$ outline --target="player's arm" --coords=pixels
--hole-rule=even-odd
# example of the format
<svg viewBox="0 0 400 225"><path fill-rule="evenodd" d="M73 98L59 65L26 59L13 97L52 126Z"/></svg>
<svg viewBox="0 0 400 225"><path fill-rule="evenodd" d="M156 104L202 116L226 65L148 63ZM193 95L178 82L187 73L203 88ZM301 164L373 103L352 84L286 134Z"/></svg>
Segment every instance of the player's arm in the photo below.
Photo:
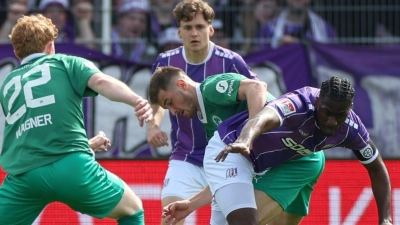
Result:
<svg viewBox="0 0 400 225"><path fill-rule="evenodd" d="M164 111L165 111L163 108L156 104L152 104L151 106L153 111L153 120L152 120L148 122L147 135L147 139L149 144L154 148L164 146L168 146L168 137L166 133L160 130L160 125L162 121L164 115Z"/></svg>
<svg viewBox="0 0 400 225"><path fill-rule="evenodd" d="M135 114L140 122L140 126L143 126L143 121L152 119L152 110L147 100L138 95L129 88L126 84L111 76L107 75L103 73L94 73L90 78L88 82L88 87L112 101L121 102L133 106L135 109Z"/></svg>
<svg viewBox="0 0 400 225"><path fill-rule="evenodd" d="M253 118L257 113L261 111L265 104L267 100L267 85L266 83L261 81L248 79L245 79L240 82L238 93L237 96L237 100L240 101L247 100L248 107L249 113L249 119Z"/></svg>
<svg viewBox="0 0 400 225"><path fill-rule="evenodd" d="M166 221L167 223L176 224L181 220L185 218L191 213L195 210L211 203L212 199L212 194L210 190L209 186L208 186L202 190L195 195L186 200L178 201L172 203L164 207L162 216Z"/></svg>
<svg viewBox="0 0 400 225"><path fill-rule="evenodd" d="M377 153L377 157L370 163L362 163L367 170L370 178L372 189L378 209L379 219L379 224L384 225L388 225L392 223L391 208L391 185L389 175L386 167L379 153ZM376 145L370 140L369 144L373 152L377 152Z"/></svg>
<svg viewBox="0 0 400 225"><path fill-rule="evenodd" d="M223 162L229 153L239 153L245 156L249 155L251 150L251 145L253 141L263 133L273 129L281 125L281 120L276 111L269 107L265 107L252 119L248 120L248 121L243 128L239 136L235 142L228 145L223 149L215 159L217 162L221 161Z"/></svg>

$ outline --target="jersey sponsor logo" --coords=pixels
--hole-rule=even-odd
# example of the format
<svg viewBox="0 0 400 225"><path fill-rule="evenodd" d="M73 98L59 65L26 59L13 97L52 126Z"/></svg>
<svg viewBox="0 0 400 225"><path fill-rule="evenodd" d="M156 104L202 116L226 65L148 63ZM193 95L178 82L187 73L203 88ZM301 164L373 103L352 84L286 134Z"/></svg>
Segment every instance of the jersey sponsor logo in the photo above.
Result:
<svg viewBox="0 0 400 225"><path fill-rule="evenodd" d="M368 144L366 147L361 150L360 151L361 155L366 159L368 159L372 157L374 153L374 152L371 146Z"/></svg>
<svg viewBox="0 0 400 225"><path fill-rule="evenodd" d="M222 119L215 115L212 115L212 121L218 126L221 122L222 124Z"/></svg>
<svg viewBox="0 0 400 225"><path fill-rule="evenodd" d="M304 145L299 144L296 142L291 138L281 138L282 143L287 147L292 150L295 151L301 155L305 156L313 153L313 151L311 151L303 146Z"/></svg>
<svg viewBox="0 0 400 225"><path fill-rule="evenodd" d="M292 101L288 99L284 99L282 100L278 100L278 102L276 104L279 108L285 117L286 116L295 113L296 111L295 107Z"/></svg>
<svg viewBox="0 0 400 225"><path fill-rule="evenodd" d="M216 90L221 93L223 93L227 91L228 89L228 82L225 80L221 80L223 81L219 81L216 86Z"/></svg>
<svg viewBox="0 0 400 225"><path fill-rule="evenodd" d="M226 174L226 178L232 178L238 175L238 172L237 167L235 168L231 168L227 169Z"/></svg>

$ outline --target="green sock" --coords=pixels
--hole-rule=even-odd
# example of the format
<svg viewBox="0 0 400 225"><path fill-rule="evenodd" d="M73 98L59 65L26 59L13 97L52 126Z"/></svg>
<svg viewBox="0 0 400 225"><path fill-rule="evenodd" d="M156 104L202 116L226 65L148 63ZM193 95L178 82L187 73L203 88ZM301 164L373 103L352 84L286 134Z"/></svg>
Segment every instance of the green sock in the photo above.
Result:
<svg viewBox="0 0 400 225"><path fill-rule="evenodd" d="M118 225L145 225L144 216L144 211L145 210L141 209L134 214L135 215L127 216L123 217L118 220Z"/></svg>

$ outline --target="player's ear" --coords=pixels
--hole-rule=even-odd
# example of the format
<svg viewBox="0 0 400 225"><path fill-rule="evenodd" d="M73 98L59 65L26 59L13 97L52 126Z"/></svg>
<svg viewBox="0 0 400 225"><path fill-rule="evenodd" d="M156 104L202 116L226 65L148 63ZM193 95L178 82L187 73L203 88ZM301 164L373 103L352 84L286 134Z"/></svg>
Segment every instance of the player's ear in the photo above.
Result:
<svg viewBox="0 0 400 225"><path fill-rule="evenodd" d="M55 49L54 42L52 41L50 42L48 42L45 47L44 52L46 54L53 54L55 53Z"/></svg>
<svg viewBox="0 0 400 225"><path fill-rule="evenodd" d="M209 25L210 32L209 36L212 37L213 36L215 31L214 30L213 26L211 25Z"/></svg>
<svg viewBox="0 0 400 225"><path fill-rule="evenodd" d="M184 80L180 79L178 79L177 82L177 86L185 90L186 90L188 85L187 84Z"/></svg>
<svg viewBox="0 0 400 225"><path fill-rule="evenodd" d="M181 28L179 26L178 31L178 36L181 40L182 39L181 34Z"/></svg>

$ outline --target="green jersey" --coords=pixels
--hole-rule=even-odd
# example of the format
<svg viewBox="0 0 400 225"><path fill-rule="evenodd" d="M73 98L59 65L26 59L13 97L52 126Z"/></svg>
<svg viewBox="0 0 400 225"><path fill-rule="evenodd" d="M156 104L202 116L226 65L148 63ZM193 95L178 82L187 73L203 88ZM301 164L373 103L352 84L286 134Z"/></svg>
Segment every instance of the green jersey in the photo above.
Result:
<svg viewBox="0 0 400 225"><path fill-rule="evenodd" d="M238 101L237 98L240 82L244 79L249 79L242 75L234 73L225 73L208 77L196 88L199 104L202 112L198 112L198 116L204 127L208 140L212 137L218 126L221 122L238 113L243 111L248 110L247 101ZM269 101L275 99L275 97L267 91L267 100Z"/></svg>
<svg viewBox="0 0 400 225"><path fill-rule="evenodd" d="M6 115L2 150L0 154L0 165L9 174L16 175L53 162L63 157L68 153L80 151L90 152L88 141L84 127L84 116L82 106L82 98L86 96L93 96L97 94L87 87L88 79L94 74L101 71L91 62L82 58L60 54L47 55L40 53L36 53L25 58L5 79L0 90L0 101L5 117Z"/></svg>

